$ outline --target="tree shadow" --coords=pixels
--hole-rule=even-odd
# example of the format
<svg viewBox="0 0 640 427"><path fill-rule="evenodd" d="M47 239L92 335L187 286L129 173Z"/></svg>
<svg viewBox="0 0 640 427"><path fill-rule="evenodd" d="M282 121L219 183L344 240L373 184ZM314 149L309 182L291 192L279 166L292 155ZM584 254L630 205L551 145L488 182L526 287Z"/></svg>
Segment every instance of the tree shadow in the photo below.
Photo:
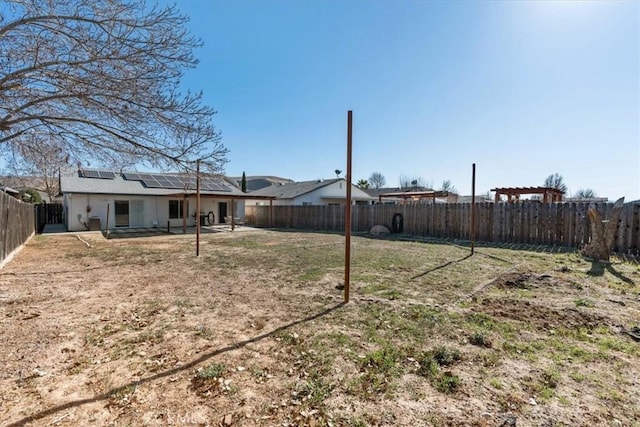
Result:
<svg viewBox="0 0 640 427"><path fill-rule="evenodd" d="M459 263L471 257L472 255L470 252L469 254L457 260L455 260L449 261L443 264L430 269L426 271L415 276L411 277L411 281L416 279L424 276L435 271L442 269L450 265L454 264Z"/></svg>
<svg viewBox="0 0 640 427"><path fill-rule="evenodd" d="M596 261L592 261L591 267L587 274L593 276L599 277L604 275L605 271L609 272L611 274L622 281L627 284L634 285L635 283L634 281L622 273L616 270L611 263L605 263Z"/></svg>
<svg viewBox="0 0 640 427"><path fill-rule="evenodd" d="M270 337L292 327L321 318L344 306L346 303L343 302L328 308L314 315L288 323L271 331L237 343L206 353L199 357L179 367L160 372L156 374L111 389L105 392L90 398L76 400L52 407L30 415L10 424L5 425L8 427L14 427L21 426L71 408L77 407L107 399L113 395L126 390L133 386L136 386L154 381L190 369L203 362L218 355L242 348L248 345Z"/></svg>

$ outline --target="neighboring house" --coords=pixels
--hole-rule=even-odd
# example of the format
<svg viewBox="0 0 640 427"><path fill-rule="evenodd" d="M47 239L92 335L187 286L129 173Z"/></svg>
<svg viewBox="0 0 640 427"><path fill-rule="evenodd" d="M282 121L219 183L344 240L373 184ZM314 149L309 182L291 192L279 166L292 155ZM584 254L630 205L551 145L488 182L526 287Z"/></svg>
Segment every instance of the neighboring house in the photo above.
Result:
<svg viewBox="0 0 640 427"><path fill-rule="evenodd" d="M109 214L109 228L164 227L169 223L171 227L182 227L185 204L187 213L187 226L196 225L196 191L195 179L176 174L165 174L130 172L118 172L81 169L74 176L61 176L61 188L65 209L67 231L80 231L98 227L104 231ZM207 223L217 224L225 222L225 217L231 216L231 203L234 203L234 217L244 217L244 193L223 179L201 178L201 202L200 213L206 216Z"/></svg>
<svg viewBox="0 0 640 427"><path fill-rule="evenodd" d="M254 191L273 185L289 184L294 182L293 180L274 176L246 176L247 187L247 191L250 192ZM242 177L227 177L227 179L239 188L241 188Z"/></svg>
<svg viewBox="0 0 640 427"><path fill-rule="evenodd" d="M17 190L7 186L0 184L0 192L3 192L10 195L15 198L19 198L20 193L21 192Z"/></svg>
<svg viewBox="0 0 640 427"><path fill-rule="evenodd" d="M372 188L364 190L371 196L375 198L376 203L391 204L420 203L455 203L459 202L459 196L457 194L444 191L438 191L425 187L415 186L417 187L392 188Z"/></svg>
<svg viewBox="0 0 640 427"><path fill-rule="evenodd" d="M476 195L475 198L475 202L478 203L491 203L495 202L493 197L488 197L485 195ZM464 196L458 196L457 203L471 203L472 201L472 196L470 195L466 195Z"/></svg>
<svg viewBox="0 0 640 427"><path fill-rule="evenodd" d="M0 177L0 181L5 185L17 190L20 192L31 189L37 191L40 195L41 200L47 203L57 203L61 202L61 198L59 197L54 198L54 200L50 200L48 194L44 190L45 187L43 179L35 176L6 176L4 177Z"/></svg>
<svg viewBox="0 0 640 427"><path fill-rule="evenodd" d="M250 195L259 196L271 196L277 198L273 201L273 205L322 205L345 204L346 200L346 180L342 178L334 179L308 181L269 186L253 192ZM352 185L352 202L359 203L368 204L372 203L375 199L354 185ZM247 201L247 205L251 204L260 205L265 204L265 202L253 201Z"/></svg>

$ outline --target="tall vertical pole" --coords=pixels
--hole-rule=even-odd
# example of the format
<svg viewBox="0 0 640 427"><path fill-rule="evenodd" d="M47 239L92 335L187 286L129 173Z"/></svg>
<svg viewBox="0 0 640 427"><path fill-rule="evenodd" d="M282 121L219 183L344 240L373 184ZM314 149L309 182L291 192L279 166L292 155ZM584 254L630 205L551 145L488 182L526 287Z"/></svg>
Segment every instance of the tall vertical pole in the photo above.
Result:
<svg viewBox="0 0 640 427"><path fill-rule="evenodd" d="M198 159L196 163L197 167L196 172L196 229L196 256L199 256L200 240L200 160Z"/></svg>
<svg viewBox="0 0 640 427"><path fill-rule="evenodd" d="M476 166L474 162L472 165L472 195L471 218L470 231L471 249L471 253L473 256L475 247L476 227L476 214L475 191Z"/></svg>
<svg viewBox="0 0 640 427"><path fill-rule="evenodd" d="M352 194L351 190L352 174L352 111L349 109L347 120L347 159L346 192L345 221L345 266L344 289L344 302L348 304L350 293L350 259L351 255L350 251L351 229L351 200Z"/></svg>

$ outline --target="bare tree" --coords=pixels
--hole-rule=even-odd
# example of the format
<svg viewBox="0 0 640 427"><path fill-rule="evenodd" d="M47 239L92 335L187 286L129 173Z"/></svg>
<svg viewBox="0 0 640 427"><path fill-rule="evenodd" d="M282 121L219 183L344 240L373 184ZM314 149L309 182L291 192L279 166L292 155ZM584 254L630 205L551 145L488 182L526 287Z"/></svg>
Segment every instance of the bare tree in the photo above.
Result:
<svg viewBox="0 0 640 427"><path fill-rule="evenodd" d="M37 186L32 184L35 189L46 193L51 203L59 193L59 177L61 170L65 169L69 164L69 155L65 153L63 146L54 142L44 141L40 143L34 141L31 143L18 146L19 153L19 157L15 159L11 163L17 176L21 176L30 175L38 178L38 182Z"/></svg>
<svg viewBox="0 0 640 427"><path fill-rule="evenodd" d="M0 140L0 152L20 155L24 145L53 142L75 160L94 159L102 163L120 164L123 160L141 162L160 167L189 166L198 158L209 172L222 172L227 153L212 122L213 109L202 105L202 93L180 92L179 84L185 70L196 66L198 62L191 51L202 44L184 28L188 18L179 14L175 6L148 6L141 0L6 0L0 19Z"/></svg>
<svg viewBox="0 0 640 427"><path fill-rule="evenodd" d="M400 188L405 189L432 188L432 182L427 182L421 177L404 175L400 175L399 180Z"/></svg>
<svg viewBox="0 0 640 427"><path fill-rule="evenodd" d="M373 172L370 176L368 180L370 185L371 186L376 189L378 189L385 186L386 184L386 180L383 174L379 172Z"/></svg>
<svg viewBox="0 0 640 427"><path fill-rule="evenodd" d="M543 186L545 187L554 188L566 193L568 188L564 181L563 176L557 173L555 173L548 176L545 180Z"/></svg>
<svg viewBox="0 0 640 427"><path fill-rule="evenodd" d="M585 199L589 198L593 198L597 197L597 196L596 192L592 189L586 188L588 189L579 189L574 195L574 197L579 198L585 198Z"/></svg>
<svg viewBox="0 0 640 427"><path fill-rule="evenodd" d="M457 190L450 180L444 180L441 186L441 191L446 191L452 193L457 193Z"/></svg>

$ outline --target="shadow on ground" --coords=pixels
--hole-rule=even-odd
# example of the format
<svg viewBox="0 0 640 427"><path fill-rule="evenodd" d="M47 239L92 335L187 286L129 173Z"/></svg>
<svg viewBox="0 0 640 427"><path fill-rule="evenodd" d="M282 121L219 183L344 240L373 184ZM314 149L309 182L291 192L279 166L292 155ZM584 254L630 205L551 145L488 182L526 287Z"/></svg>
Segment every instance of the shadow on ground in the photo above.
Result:
<svg viewBox="0 0 640 427"><path fill-rule="evenodd" d="M257 336L253 338L238 342L222 348L208 352L196 359L177 368L170 369L112 389L98 395L89 398L72 401L44 410L28 416L22 419L7 425L7 427L13 427L22 426L32 422L71 408L108 399L110 397L131 387L150 382L173 375L192 368L201 363L221 354L242 348L249 344L257 342L272 336L297 325L309 322L320 318L329 314L345 305L345 303L339 303L316 314L302 319L291 322L266 333Z"/></svg>

